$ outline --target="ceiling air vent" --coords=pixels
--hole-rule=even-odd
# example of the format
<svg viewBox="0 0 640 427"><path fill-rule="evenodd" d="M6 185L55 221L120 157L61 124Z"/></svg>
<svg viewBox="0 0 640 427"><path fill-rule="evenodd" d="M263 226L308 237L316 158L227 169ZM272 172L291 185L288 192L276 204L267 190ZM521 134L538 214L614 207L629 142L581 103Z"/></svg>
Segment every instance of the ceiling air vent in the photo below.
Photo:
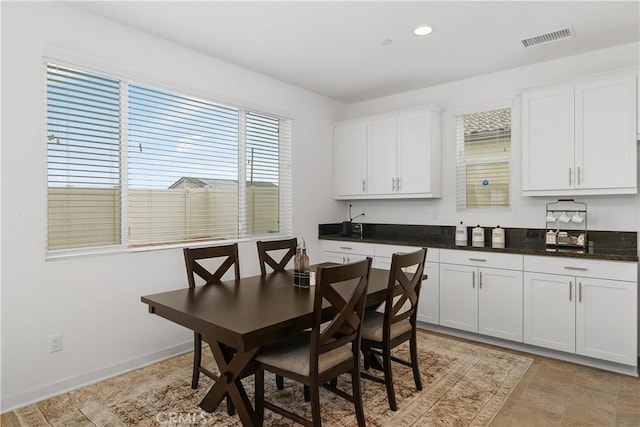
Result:
<svg viewBox="0 0 640 427"><path fill-rule="evenodd" d="M521 40L521 42L525 48L533 47L575 37L575 33L572 27L567 28L544 34Z"/></svg>

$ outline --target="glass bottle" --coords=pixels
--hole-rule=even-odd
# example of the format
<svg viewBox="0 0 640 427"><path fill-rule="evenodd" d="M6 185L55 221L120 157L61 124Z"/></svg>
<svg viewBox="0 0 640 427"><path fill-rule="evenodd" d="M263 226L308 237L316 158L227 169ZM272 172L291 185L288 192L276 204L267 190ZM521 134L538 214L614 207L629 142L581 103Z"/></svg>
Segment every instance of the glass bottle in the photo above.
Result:
<svg viewBox="0 0 640 427"><path fill-rule="evenodd" d="M302 239L302 244L300 264L300 282L299 286L302 288L310 288L310 277L309 260L308 256L306 252L306 248L304 239Z"/></svg>
<svg viewBox="0 0 640 427"><path fill-rule="evenodd" d="M300 286L301 262L302 264L302 249L298 240L298 244L296 249L296 253L294 259L294 286Z"/></svg>
<svg viewBox="0 0 640 427"><path fill-rule="evenodd" d="M307 288L310 284L309 273L309 259L306 252L306 248L304 239L302 239L298 246L296 250L296 254L294 260L294 284L295 286Z"/></svg>

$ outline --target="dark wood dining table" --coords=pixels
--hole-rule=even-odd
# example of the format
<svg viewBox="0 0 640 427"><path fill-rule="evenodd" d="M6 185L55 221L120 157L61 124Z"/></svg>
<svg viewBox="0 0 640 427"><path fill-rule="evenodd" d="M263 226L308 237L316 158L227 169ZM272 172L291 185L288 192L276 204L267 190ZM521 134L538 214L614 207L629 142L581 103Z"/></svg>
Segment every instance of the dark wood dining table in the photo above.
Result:
<svg viewBox="0 0 640 427"><path fill-rule="evenodd" d="M254 425L254 411L240 380L243 373L261 347L303 331L313 325L314 287L298 288L293 285L293 271L271 273L264 276L255 276L192 288L186 288L141 297L141 301L149 306L149 312L200 333L209 345L221 374L200 404L200 408L212 413L228 393L244 426ZM384 301L388 283L389 271L380 269L371 269L366 306L373 307ZM312 265L312 270L316 270L318 266L331 264Z"/></svg>

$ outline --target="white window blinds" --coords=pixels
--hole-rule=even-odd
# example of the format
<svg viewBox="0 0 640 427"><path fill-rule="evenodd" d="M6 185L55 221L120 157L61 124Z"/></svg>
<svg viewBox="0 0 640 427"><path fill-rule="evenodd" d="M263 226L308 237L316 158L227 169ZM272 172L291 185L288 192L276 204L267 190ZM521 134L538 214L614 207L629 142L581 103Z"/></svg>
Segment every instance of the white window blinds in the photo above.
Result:
<svg viewBox="0 0 640 427"><path fill-rule="evenodd" d="M48 246L50 250L91 246L116 245L120 243L120 93L119 80L48 64L47 93L48 208Z"/></svg>
<svg viewBox="0 0 640 427"><path fill-rule="evenodd" d="M457 180L457 210L461 211L469 209L490 208L510 208L509 193L511 141L511 108L506 108L492 110L456 116Z"/></svg>
<svg viewBox="0 0 640 427"><path fill-rule="evenodd" d="M57 139L74 132L74 125L67 116L63 123L49 110L49 249L68 249L120 244L133 247L217 240L232 240L270 234L290 235L292 226L290 165L291 125L289 120L205 100L133 82L125 82L101 76L94 76L101 84L103 79L110 84L108 92L91 93L92 102L84 101L77 106L86 119L85 127L93 132L108 121L110 131L107 142L110 150L109 181L93 182L106 175L103 164L91 159L104 153L93 154L97 143L88 131L79 134L75 144L77 153L91 152L92 157L81 154L78 162L56 160L70 154L56 154ZM59 176L89 176L92 180L74 180L76 191L58 190L52 177ZM54 69L65 75L92 75L87 73L49 65L49 92L56 90L51 81ZM65 207L66 227L53 234L52 224L59 222L60 205ZM96 231L107 225L103 218L108 215L111 240L95 238ZM98 202L97 188L110 197L109 211ZM91 110L94 102L109 106L104 118ZM73 99L64 98L57 109L71 109ZM94 218L100 227L82 226L90 218ZM68 236L78 235L73 242Z"/></svg>

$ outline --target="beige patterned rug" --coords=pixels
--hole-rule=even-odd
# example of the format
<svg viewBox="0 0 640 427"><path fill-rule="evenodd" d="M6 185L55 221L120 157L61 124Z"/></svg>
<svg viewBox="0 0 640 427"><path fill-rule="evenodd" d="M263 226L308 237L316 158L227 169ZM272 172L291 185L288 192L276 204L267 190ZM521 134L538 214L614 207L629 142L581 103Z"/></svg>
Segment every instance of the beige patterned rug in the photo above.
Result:
<svg viewBox="0 0 640 427"><path fill-rule="evenodd" d="M490 424L533 361L529 358L421 332L419 336L420 367L423 383L423 391L417 393L410 368L394 363L394 381L399 411L389 411L384 385L365 380L362 383L366 419L369 426L484 426ZM190 388L192 354L189 353L158 363L2 415L2 426L158 426L195 425L240 426L239 418L227 416L225 402L212 414L203 411L197 406L212 383L203 375L198 391ZM352 404L325 390L321 390L322 423L327 426L356 426ZM273 377L266 376L265 380L266 396L310 419L310 406L304 402L300 385L285 379L285 390L277 391ZM288 426L293 424L265 410L265 426ZM253 378L242 380L253 401ZM349 376L342 376L339 382L340 387L350 391ZM401 346L395 350L400 357L407 357L409 347ZM205 362L211 367L212 360L206 348Z"/></svg>

